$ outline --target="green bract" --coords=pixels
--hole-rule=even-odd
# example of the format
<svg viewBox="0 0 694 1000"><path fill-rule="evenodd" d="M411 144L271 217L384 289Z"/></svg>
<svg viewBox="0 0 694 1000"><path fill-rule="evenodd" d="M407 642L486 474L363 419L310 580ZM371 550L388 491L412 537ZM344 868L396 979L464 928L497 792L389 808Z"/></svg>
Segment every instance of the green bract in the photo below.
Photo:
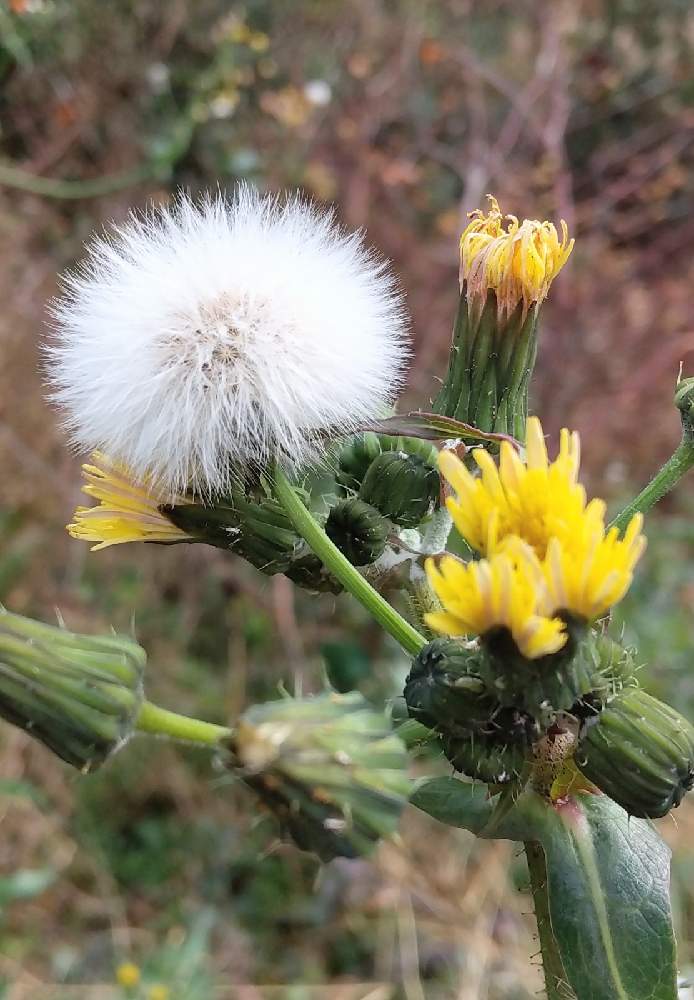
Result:
<svg viewBox="0 0 694 1000"><path fill-rule="evenodd" d="M663 816L678 805L694 783L694 727L671 707L638 689L629 689L614 698L592 723L587 721L574 761L584 775L633 816L654 818Z"/></svg>
<svg viewBox="0 0 694 1000"><path fill-rule="evenodd" d="M388 451L384 452L373 461L369 467L359 492L360 499L370 504L396 524L406 528L416 527L434 508L440 496L440 481L438 471L419 455Z"/></svg>
<svg viewBox="0 0 694 1000"><path fill-rule="evenodd" d="M401 740L393 733L384 714L371 708L361 695L354 693L340 695L330 692L311 698L281 700L252 707L239 720L232 741L235 770L258 794L301 848L316 852L324 861L339 855L351 857L372 851L379 839L394 832L411 788L407 775L407 752Z"/></svg>
<svg viewBox="0 0 694 1000"><path fill-rule="evenodd" d="M146 657L141 647L125 636L95 637L77 634L10 613L0 607L0 713L6 720L30 733L65 761L84 772L95 770L112 754L122 747L132 734L144 697L142 680Z"/></svg>

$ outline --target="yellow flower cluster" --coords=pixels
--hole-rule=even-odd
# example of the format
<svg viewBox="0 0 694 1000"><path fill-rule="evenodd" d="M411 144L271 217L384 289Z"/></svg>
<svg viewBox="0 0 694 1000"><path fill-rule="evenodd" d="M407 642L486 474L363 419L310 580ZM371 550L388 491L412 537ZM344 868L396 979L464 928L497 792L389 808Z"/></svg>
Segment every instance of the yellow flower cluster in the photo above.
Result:
<svg viewBox="0 0 694 1000"><path fill-rule="evenodd" d="M68 532L74 538L97 543L92 546L93 551L115 544L138 541L157 542L176 542L185 540L191 537L171 522L159 511L160 502L149 483L136 484L126 467L114 462L99 452L94 452L92 457L93 464L85 464L82 468L87 483L81 488L84 493L98 501L97 505L89 508L81 506L76 509L73 522L67 525ZM187 503L184 497L177 497L169 502L176 504Z"/></svg>
<svg viewBox="0 0 694 1000"><path fill-rule="evenodd" d="M448 634L483 634L496 626L507 626L522 654L531 659L559 650L568 639L559 612L565 612L591 623L621 599L631 583L634 566L645 549L641 514L635 514L621 539L616 528L605 529L605 503L597 498L588 502L584 488L578 482L580 451L578 434L562 431L559 456L550 463L539 419L528 420L525 460L507 441L502 444L498 467L487 451L474 452L481 474L475 477L453 453L445 452L440 455L440 470L457 495L447 498L447 505L457 529L483 559L466 564L449 555L427 564L428 577L445 610L428 616L429 625Z"/></svg>
<svg viewBox="0 0 694 1000"><path fill-rule="evenodd" d="M495 197L488 195L490 205L488 215L479 209L470 214L471 221L462 234L460 244L460 282L466 284L466 295L470 306L481 310L490 289L495 292L500 316L508 317L522 301L524 315L532 303L541 303L547 295L552 281L564 265L574 247L574 239L569 240L566 223L561 220L561 239L553 223L527 219L521 222L513 215L503 216Z"/></svg>

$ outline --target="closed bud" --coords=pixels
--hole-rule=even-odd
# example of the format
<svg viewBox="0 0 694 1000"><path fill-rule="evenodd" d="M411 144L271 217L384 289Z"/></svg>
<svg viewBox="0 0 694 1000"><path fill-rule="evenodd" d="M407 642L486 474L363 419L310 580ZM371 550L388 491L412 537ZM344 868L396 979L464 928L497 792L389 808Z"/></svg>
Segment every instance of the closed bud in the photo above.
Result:
<svg viewBox="0 0 694 1000"><path fill-rule="evenodd" d="M479 671L480 652L476 649L468 647L459 640L443 637L435 639L423 647L413 662L405 685L404 694L410 716L429 728L446 733L478 728L487 724L498 703L489 693Z"/></svg>
<svg viewBox="0 0 694 1000"><path fill-rule="evenodd" d="M520 776L528 759L533 742L538 738L540 730L533 718L526 713L513 709L499 709L493 717L479 730L462 735L447 735L442 738L443 751L455 770L488 784L501 785L514 781Z"/></svg>
<svg viewBox="0 0 694 1000"><path fill-rule="evenodd" d="M252 707L242 716L234 732L232 744L234 767L247 784L252 787L301 849L313 851L326 861L336 856L353 857L369 853L381 838L393 834L410 791L405 746L393 732L386 716L372 709L359 693L340 694L326 693L312 698L286 699Z"/></svg>
<svg viewBox="0 0 694 1000"><path fill-rule="evenodd" d="M694 442L694 377L688 377L679 381L675 395L675 403L681 414L684 435L690 440Z"/></svg>
<svg viewBox="0 0 694 1000"><path fill-rule="evenodd" d="M583 775L632 815L647 818L662 817L679 804L694 783L694 729L687 720L669 706L641 690L634 688L625 690L610 701L595 720L586 722L575 757L575 763Z"/></svg>
<svg viewBox="0 0 694 1000"><path fill-rule="evenodd" d="M593 678L591 690L582 695L571 708L570 713L580 720L593 718L612 698L625 688L636 685L636 667L632 650L624 647L606 635L591 635L584 643L583 654L593 666Z"/></svg>
<svg viewBox="0 0 694 1000"><path fill-rule="evenodd" d="M10 613L0 607L0 715L39 740L62 759L85 773L96 769L127 742L134 730L143 700L143 671L147 657L141 647L131 639L121 636L95 637L77 634Z"/></svg>
<svg viewBox="0 0 694 1000"><path fill-rule="evenodd" d="M370 465L359 492L360 499L374 506L379 512L399 526L406 528L413 528L419 525L433 510L440 498L440 479L437 469L419 455L390 451L381 453Z"/></svg>
<svg viewBox="0 0 694 1000"><path fill-rule="evenodd" d="M377 434L368 432L351 439L340 451L336 476L338 484L349 491L358 492L368 469L372 462L382 451L381 440Z"/></svg>
<svg viewBox="0 0 694 1000"><path fill-rule="evenodd" d="M308 552L292 560L284 575L301 588L316 593L329 593L338 594L343 590L342 586L328 570L320 559L313 552Z"/></svg>
<svg viewBox="0 0 694 1000"><path fill-rule="evenodd" d="M389 531L388 523L375 507L354 496L339 501L331 508L325 526L327 535L354 566L362 566L375 562L383 552L387 542Z"/></svg>

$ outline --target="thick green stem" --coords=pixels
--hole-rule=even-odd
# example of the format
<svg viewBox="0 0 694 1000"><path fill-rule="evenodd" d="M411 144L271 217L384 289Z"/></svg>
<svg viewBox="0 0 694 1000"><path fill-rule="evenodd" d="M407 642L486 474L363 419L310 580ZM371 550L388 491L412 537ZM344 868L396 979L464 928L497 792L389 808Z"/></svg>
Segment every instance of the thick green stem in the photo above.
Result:
<svg viewBox="0 0 694 1000"><path fill-rule="evenodd" d="M209 745L218 745L232 734L232 729L179 714L157 706L150 702L144 701L136 722L137 731L158 735L164 735L174 739L190 742Z"/></svg>
<svg viewBox="0 0 694 1000"><path fill-rule="evenodd" d="M274 472L275 495L287 513L295 528L338 581L358 600L381 626L409 653L415 655L428 641L411 625L368 583L330 539L298 496L282 469L277 465Z"/></svg>
<svg viewBox="0 0 694 1000"><path fill-rule="evenodd" d="M531 842L524 843L530 879L530 885L534 906L539 938L546 991L548 1000L568 1000L574 995L569 986L556 941L553 934L550 920L546 864L543 850L539 843Z"/></svg>
<svg viewBox="0 0 694 1000"><path fill-rule="evenodd" d="M617 527L622 534L634 513L647 511L672 490L683 476L694 466L694 440L686 434L676 451L660 470L634 500L630 502L618 516L611 522L610 527Z"/></svg>

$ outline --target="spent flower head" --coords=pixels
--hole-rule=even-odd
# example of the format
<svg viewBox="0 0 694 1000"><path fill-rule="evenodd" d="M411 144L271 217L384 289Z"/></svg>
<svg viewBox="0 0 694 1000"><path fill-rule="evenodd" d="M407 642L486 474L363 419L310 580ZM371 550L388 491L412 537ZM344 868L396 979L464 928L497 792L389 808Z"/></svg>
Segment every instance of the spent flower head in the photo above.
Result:
<svg viewBox="0 0 694 1000"><path fill-rule="evenodd" d="M540 303L546 298L552 281L564 265L573 248L574 240L569 238L565 220L560 221L561 238L552 222L525 219L521 223L516 216L502 214L497 201L492 195L488 195L489 205L488 215L478 209L470 214L471 221L462 234L460 244L460 285L465 284L468 302L471 307L481 309L490 290L495 291L499 313L508 317L521 302L524 314L533 303Z"/></svg>
<svg viewBox="0 0 694 1000"><path fill-rule="evenodd" d="M197 205L183 195L170 207L154 209L90 241L85 262L65 278L65 294L53 305L54 336L48 350L48 378L76 446L101 450L167 492L193 490L209 496L225 492L235 477L235 466L260 465L278 456L296 465L316 452L325 433L348 431L382 413L398 391L407 354L403 303L385 263L366 247L361 233L345 233L332 217L295 196L281 200L241 186L232 198L208 197Z"/></svg>

